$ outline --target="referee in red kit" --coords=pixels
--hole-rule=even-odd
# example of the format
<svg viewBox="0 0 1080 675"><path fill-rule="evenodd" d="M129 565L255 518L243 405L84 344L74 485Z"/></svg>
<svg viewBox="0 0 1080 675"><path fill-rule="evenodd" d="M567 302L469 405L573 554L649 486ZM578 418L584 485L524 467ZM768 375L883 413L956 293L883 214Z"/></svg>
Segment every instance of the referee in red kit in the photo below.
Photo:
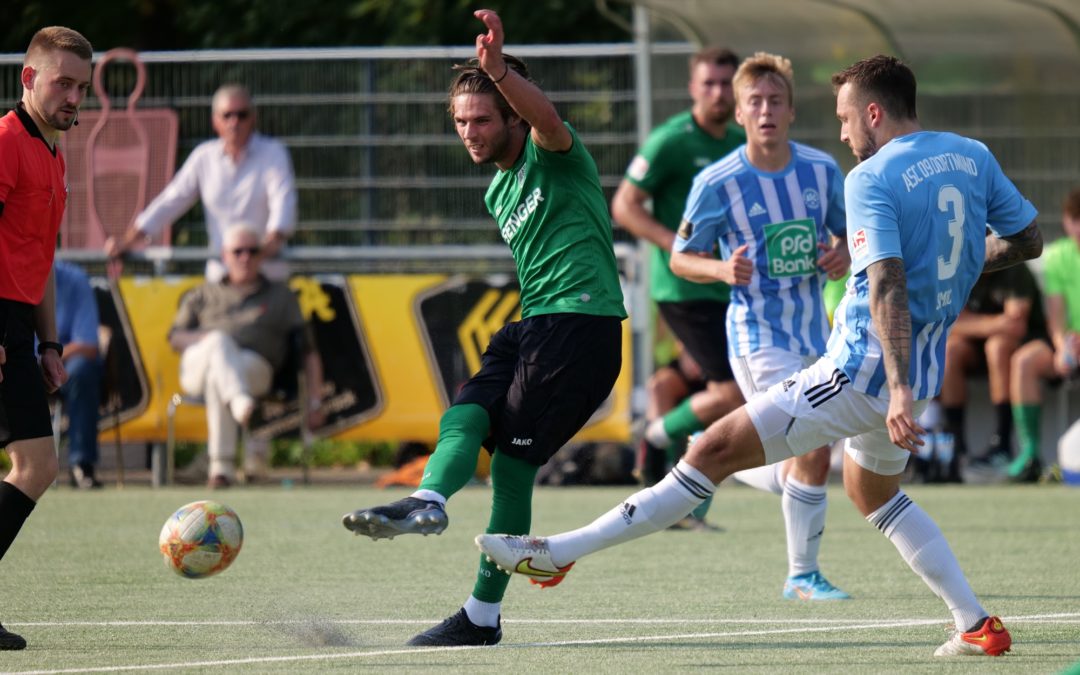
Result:
<svg viewBox="0 0 1080 675"><path fill-rule="evenodd" d="M0 447L5 447L13 467L0 485L0 556L1 560L34 507L58 473L58 462L53 443L47 393L57 390L67 378L61 359L63 348L57 341L53 263L58 233L67 198L64 159L56 145L61 133L77 123L78 111L90 84L92 47L83 35L69 28L53 26L39 30L30 41L20 77L24 93L16 108L0 119ZM25 639L0 627L0 650L25 649ZM35 334L39 340L38 354L34 353Z"/></svg>

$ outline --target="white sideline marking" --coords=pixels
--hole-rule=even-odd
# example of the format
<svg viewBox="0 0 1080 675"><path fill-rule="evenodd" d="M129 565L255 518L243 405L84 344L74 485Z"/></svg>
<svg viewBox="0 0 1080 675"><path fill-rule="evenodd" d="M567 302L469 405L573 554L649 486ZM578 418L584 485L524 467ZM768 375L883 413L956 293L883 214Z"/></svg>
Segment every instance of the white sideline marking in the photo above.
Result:
<svg viewBox="0 0 1080 675"><path fill-rule="evenodd" d="M822 633L885 627L897 628L941 624L942 618L900 620L889 622L872 621L821 627L804 627L727 632L681 633L677 634L509 644L492 647L471 646L414 648L340 653L197 661L154 664L5 672L0 675L55 675L81 673L116 672L247 665L265 663L312 662L408 654L431 653L484 649L511 649L631 643L710 638L723 638L777 635L796 633ZM19 625L133 625L227 625L296 623L291 621L254 622L83 622L28 624ZM1070 622L1080 617L1080 613L1060 613L1054 614L1002 617L1005 622ZM512 623L596 623L629 622L625 620L519 620ZM640 623L669 623L674 620L633 620ZM769 620L754 619L742 623L773 623ZM714 623L726 623L738 620L714 620ZM379 623L406 623L399 620ZM776 620L779 623L792 620Z"/></svg>
<svg viewBox="0 0 1080 675"><path fill-rule="evenodd" d="M441 619L327 619L319 617L312 619L253 620L132 620L8 622L8 627L69 627L82 626L127 627L155 626L172 627L193 627L305 625L316 621L321 624L342 625L410 625L438 623ZM653 618L612 619L505 619L503 624L540 625L590 625L623 624L656 625L693 623L704 624L750 624L775 625L832 624L847 628L854 623L874 625L886 627L895 625L899 622L910 621L948 624L948 619L838 619L816 618L798 619L786 618L764 619L697 618L675 619ZM1072 623L1068 619L1080 621L1080 613L1055 613L1012 617L1001 617L1014 621Z"/></svg>

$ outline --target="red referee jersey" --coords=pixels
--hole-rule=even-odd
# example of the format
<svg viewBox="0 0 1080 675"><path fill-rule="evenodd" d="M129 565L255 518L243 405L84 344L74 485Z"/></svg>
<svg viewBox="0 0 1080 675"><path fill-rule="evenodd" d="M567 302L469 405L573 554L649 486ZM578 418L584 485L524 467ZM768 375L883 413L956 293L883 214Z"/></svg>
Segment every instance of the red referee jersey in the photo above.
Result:
<svg viewBox="0 0 1080 675"><path fill-rule="evenodd" d="M20 105L0 119L0 203L4 204L0 217L0 298L36 305L41 302L54 257L58 233L67 198L64 159L58 148L50 149L39 129Z"/></svg>

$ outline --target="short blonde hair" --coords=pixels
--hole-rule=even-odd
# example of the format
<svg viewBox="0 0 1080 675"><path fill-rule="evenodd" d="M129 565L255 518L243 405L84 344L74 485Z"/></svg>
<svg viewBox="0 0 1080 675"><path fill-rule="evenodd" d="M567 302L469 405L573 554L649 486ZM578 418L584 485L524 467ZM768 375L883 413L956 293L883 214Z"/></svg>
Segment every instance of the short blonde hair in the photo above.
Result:
<svg viewBox="0 0 1080 675"><path fill-rule="evenodd" d="M751 86L763 79L769 79L783 84L789 95L789 104L794 105L793 69L790 60L784 57L764 52L758 52L743 61L735 73L733 80L733 87L737 101L740 90L745 86Z"/></svg>

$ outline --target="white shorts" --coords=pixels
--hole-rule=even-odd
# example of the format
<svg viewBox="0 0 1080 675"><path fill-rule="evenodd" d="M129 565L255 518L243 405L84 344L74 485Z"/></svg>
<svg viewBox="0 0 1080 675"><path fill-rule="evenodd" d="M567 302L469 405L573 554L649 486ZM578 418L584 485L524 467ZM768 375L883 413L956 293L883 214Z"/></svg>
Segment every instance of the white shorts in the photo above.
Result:
<svg viewBox="0 0 1080 675"><path fill-rule="evenodd" d="M744 399L748 401L760 394L765 392L768 388L790 376L816 363L820 357L801 355L775 347L766 347L745 356L732 357L730 363L736 381L743 395Z"/></svg>
<svg viewBox="0 0 1080 675"><path fill-rule="evenodd" d="M822 358L811 366L772 386L763 394L750 400L745 407L763 444L767 463L778 462L845 438L845 451L862 467L880 475L896 475L904 470L911 453L892 444L884 423L889 403L887 399L872 397L854 390L848 378L827 358ZM915 401L913 413L917 418L926 407L928 400Z"/></svg>

